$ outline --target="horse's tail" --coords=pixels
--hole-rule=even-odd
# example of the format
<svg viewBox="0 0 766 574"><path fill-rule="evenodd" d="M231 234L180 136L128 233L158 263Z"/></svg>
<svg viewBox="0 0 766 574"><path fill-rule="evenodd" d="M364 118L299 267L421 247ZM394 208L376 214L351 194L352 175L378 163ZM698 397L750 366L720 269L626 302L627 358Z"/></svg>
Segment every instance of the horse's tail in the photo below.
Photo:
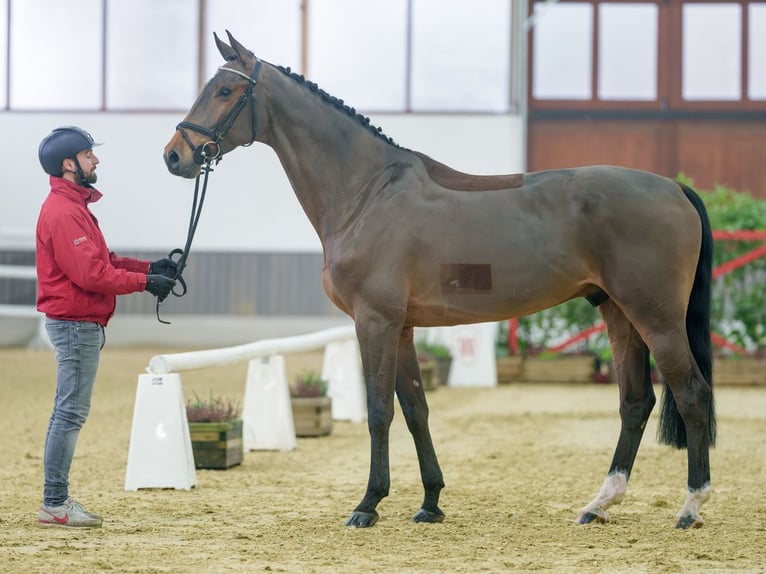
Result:
<svg viewBox="0 0 766 574"><path fill-rule="evenodd" d="M716 433L716 423L713 397L712 362L712 350L710 330L712 267L713 241L711 227L705 206L697 193L686 185L679 183L685 195L697 211L702 224L702 237L698 263L686 315L686 330L692 354L705 381L710 387L711 391L708 414L708 441L711 446L715 445ZM672 394L664 379L658 433L658 441L681 449L687 446L686 429Z"/></svg>

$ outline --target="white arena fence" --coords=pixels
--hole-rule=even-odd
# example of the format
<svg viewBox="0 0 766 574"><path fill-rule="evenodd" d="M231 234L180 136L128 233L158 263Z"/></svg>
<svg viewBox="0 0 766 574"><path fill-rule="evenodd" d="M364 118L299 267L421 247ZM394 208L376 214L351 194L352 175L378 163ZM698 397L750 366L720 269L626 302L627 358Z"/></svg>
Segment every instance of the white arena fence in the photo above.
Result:
<svg viewBox="0 0 766 574"><path fill-rule="evenodd" d="M284 445L256 436L255 427L261 428L263 433L268 432L262 426L264 413L270 418L269 410L274 408L276 404L257 404L256 398L260 401L284 402L285 397L289 398L289 389L284 362L284 354L319 350L324 349L321 377L328 381L328 394L332 399L332 416L334 420L348 420L359 423L366 418L366 402L360 356L354 325L326 329L312 333L288 337L263 340L241 345L223 348L158 355L151 358L146 369L149 374L154 376L204 368L209 368L248 361L248 369L243 406L243 417L245 429L251 428L254 432L250 437L245 433L245 442L249 449L285 450ZM294 437L287 442L287 448L294 448ZM271 396L260 396L265 392L270 392Z"/></svg>
<svg viewBox="0 0 766 574"><path fill-rule="evenodd" d="M366 398L359 350L354 325L349 325L296 336L263 340L231 347L160 355L151 358L144 374L139 374L129 450L125 484L126 491L144 488L175 488L190 489L196 485L196 472L179 372L248 361L242 414L244 450L293 450L297 444L290 395L285 366L285 354L324 349L321 377L328 381L328 393L332 400L332 419L360 422L366 418ZM453 360L448 385L494 386L497 382L494 342L497 323L425 329L427 339L445 343L452 350Z"/></svg>
<svg viewBox="0 0 766 574"><path fill-rule="evenodd" d="M125 484L126 491L142 488L191 488L196 485L196 474L179 371L208 368L248 361L242 412L244 450L293 450L297 445L290 395L285 366L284 354L324 349L321 377L328 381L328 394L332 399L332 419L360 422L366 418L366 399L362 376L361 359L353 325L328 329L304 335L265 340L231 347L153 356L147 367L147 374L139 374L129 450Z"/></svg>
<svg viewBox="0 0 766 574"><path fill-rule="evenodd" d="M13 326L13 320L31 319L37 321L36 333L32 336L31 340L27 339L29 347L51 347L44 324L44 316L32 305L0 304L0 319L9 319ZM0 230L0 249L33 249L34 243L34 234L26 231L5 228ZM0 278L36 281L36 270L34 266L0 264ZM15 325L18 326L18 320Z"/></svg>
<svg viewBox="0 0 766 574"><path fill-rule="evenodd" d="M0 316L16 318L39 318L41 315L34 306L4 304L0 304ZM25 266L0 264L0 277L14 279L21 279L36 280L36 271L35 267Z"/></svg>

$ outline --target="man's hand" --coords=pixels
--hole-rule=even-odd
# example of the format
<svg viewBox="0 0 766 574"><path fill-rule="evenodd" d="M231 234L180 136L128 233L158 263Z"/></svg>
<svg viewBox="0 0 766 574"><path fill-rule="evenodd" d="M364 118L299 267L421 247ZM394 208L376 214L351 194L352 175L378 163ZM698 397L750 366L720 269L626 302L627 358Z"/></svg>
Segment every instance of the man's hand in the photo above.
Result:
<svg viewBox="0 0 766 574"><path fill-rule="evenodd" d="M176 277L178 266L177 262L169 258L165 258L155 261L150 264L149 273L151 275L163 275L167 277L174 278Z"/></svg>
<svg viewBox="0 0 766 574"><path fill-rule="evenodd" d="M161 301L168 297L172 289L175 285L176 281L160 274L147 274L146 278L147 282L145 290L157 297Z"/></svg>

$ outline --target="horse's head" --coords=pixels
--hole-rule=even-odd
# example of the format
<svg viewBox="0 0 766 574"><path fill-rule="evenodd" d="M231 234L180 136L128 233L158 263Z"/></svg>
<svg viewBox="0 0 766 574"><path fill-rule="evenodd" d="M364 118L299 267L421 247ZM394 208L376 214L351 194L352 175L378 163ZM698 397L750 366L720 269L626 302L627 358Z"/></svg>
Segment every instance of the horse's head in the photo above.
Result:
<svg viewBox="0 0 766 574"><path fill-rule="evenodd" d="M255 88L261 64L259 60L227 31L231 46L214 36L219 50L226 62L204 87L185 119L177 127L177 132L164 148L164 159L169 171L175 175L191 178L199 173L201 165L218 159L224 154L239 146L248 145L256 139L257 122Z"/></svg>

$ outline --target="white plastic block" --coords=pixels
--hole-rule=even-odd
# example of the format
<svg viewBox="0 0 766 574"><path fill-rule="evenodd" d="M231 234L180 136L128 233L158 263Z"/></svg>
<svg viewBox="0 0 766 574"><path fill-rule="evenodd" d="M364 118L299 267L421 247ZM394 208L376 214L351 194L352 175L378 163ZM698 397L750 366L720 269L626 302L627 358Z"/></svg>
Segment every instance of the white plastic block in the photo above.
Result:
<svg viewBox="0 0 766 574"><path fill-rule="evenodd" d="M196 485L196 473L180 377L176 372L163 375L141 374L138 379L126 473L125 490L135 491L141 488L171 488L188 490Z"/></svg>
<svg viewBox="0 0 766 574"><path fill-rule="evenodd" d="M297 443L289 389L287 381L284 356L279 355L268 357L249 360L243 407L243 443L245 451L258 450L272 450L287 451L295 449Z"/></svg>
<svg viewBox="0 0 766 574"><path fill-rule="evenodd" d="M497 334L498 324L493 322L445 327L428 328L426 338L429 342L444 344L451 350L452 358L448 386L464 386L491 387L497 385L497 367L495 345Z"/></svg>
<svg viewBox="0 0 766 574"><path fill-rule="evenodd" d="M367 415L366 402L366 392L363 379L360 353L357 341L353 339L328 343L325 348L321 377L328 381L328 394L332 399L332 420L346 420L358 423L364 421Z"/></svg>

